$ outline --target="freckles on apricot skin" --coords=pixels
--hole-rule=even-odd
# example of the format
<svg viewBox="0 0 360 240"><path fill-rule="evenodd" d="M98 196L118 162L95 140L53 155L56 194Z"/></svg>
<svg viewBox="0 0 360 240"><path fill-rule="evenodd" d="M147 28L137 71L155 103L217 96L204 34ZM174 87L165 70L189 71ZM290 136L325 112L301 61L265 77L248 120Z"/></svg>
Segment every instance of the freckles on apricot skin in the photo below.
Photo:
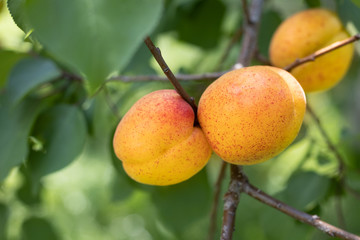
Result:
<svg viewBox="0 0 360 240"><path fill-rule="evenodd" d="M291 143L296 136L301 126L305 110L305 96L301 87L298 83L290 74L283 70L271 67L257 66L232 71L222 76L207 88L200 99L198 111L198 118L201 126L207 138L215 153L228 162L235 164L247 165L259 163L267 160L278 154Z"/></svg>
<svg viewBox="0 0 360 240"><path fill-rule="evenodd" d="M209 159L212 151L201 129L193 126L194 122L194 113L190 105L183 100L174 90L159 90L145 96L135 103L119 123L114 135L113 144L115 153L119 159L123 162L124 169L130 177L139 182L152 185L166 185L175 184L190 178L204 167Z"/></svg>
<svg viewBox="0 0 360 240"><path fill-rule="evenodd" d="M349 37L340 20L334 13L328 10L319 8L306 10L293 15L282 23L273 35L270 45L269 50L270 59L273 65L282 68L290 64L299 58L307 56L337 41L343 40ZM345 46L319 57L312 62L306 63L293 69L291 72L294 76L301 84L305 92L310 92L326 90L336 85L343 77L346 73L350 65L353 55L353 44L349 44Z"/></svg>

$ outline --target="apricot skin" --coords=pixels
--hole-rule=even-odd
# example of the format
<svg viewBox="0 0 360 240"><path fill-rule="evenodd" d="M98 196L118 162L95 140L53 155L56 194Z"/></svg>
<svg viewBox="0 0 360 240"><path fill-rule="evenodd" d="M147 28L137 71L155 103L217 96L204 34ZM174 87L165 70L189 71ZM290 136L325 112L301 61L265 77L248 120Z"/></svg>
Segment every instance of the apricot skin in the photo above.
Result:
<svg viewBox="0 0 360 240"><path fill-rule="evenodd" d="M151 185L169 185L178 183L186 180L194 175L204 167L210 158L212 151L202 131L199 127L194 127L194 112L190 105L183 100L174 90L159 90L145 96L135 103L125 115L118 125L113 140L113 146L117 157L122 161L124 169L129 176L138 182Z"/></svg>
<svg viewBox="0 0 360 240"><path fill-rule="evenodd" d="M198 120L214 152L227 162L239 165L250 165L263 162L275 156L285 149L296 137L303 121L306 104L305 95L301 87L294 77L286 71L274 67L260 66L255 66L232 71L225 74L210 85L201 96L198 109Z"/></svg>
<svg viewBox="0 0 360 240"><path fill-rule="evenodd" d="M337 41L343 40L349 37L340 20L334 13L328 10L319 8L302 11L285 20L278 28L274 34L271 41L269 51L270 58L273 65L282 68L294 62L295 60L309 55L320 49L325 47ZM319 57L313 62L309 62L293 69L291 72L294 76L301 84L305 92L310 92L326 90L336 85L343 77L346 73L350 65L353 54L353 45L349 44L336 50Z"/></svg>

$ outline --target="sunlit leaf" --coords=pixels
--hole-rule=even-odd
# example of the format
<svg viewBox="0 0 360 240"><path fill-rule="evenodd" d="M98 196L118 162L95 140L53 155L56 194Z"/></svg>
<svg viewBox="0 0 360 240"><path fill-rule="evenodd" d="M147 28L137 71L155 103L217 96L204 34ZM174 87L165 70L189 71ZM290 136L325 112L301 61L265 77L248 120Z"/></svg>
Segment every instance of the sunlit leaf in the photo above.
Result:
<svg viewBox="0 0 360 240"><path fill-rule="evenodd" d="M54 57L70 68L83 75L88 81L89 91L94 92L107 77L114 72L122 70L135 52L144 37L152 31L160 17L162 8L162 0L109 0L105 1L87 0L77 0L79 1L67 0L60 1L52 0L30 0L25 3L26 11L30 24L34 29L32 35L52 53Z"/></svg>

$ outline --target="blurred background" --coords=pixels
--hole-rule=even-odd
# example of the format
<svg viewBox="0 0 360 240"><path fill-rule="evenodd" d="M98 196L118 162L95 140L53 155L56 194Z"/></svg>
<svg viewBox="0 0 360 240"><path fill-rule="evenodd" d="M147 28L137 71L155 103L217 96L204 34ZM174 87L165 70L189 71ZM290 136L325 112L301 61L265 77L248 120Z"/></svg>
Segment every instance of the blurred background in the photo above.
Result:
<svg viewBox="0 0 360 240"><path fill-rule="evenodd" d="M162 75L161 71L141 39L148 33L160 49L168 65L174 73L191 74L229 70L235 62L240 49L242 19L241 0L176 0L156 1L152 3L158 10L150 10L146 1L132 1L138 5L136 18L152 19L152 25L135 27L137 22L118 19L112 8L116 1L132 10L129 1L108 0L93 9L94 1L53 1L37 0L25 1L8 0L14 20L9 12L6 1L0 0L0 240L7 240L75 240L158 240L207 239L215 183L221 166L221 160L214 154L206 168L189 180L173 186L157 187L138 184L126 176L118 159L114 156L111 143L116 125L133 103L146 94L158 89L173 88L167 81L130 81L115 80L114 76ZM324 129L345 161L346 168L341 179L338 174L338 161L313 118L307 114L299 136L289 148L271 161L243 168L253 184L269 194L300 210L320 216L323 220L359 235L360 227L360 43L354 43L356 50L351 68L344 79L333 90L307 95L308 102L320 120ZM326 235L242 194L237 212L234 239L280 240L284 239L331 239ZM299 11L313 7L326 7L337 13L352 36L360 31L360 0L267 0L264 4L258 43L260 54L267 58L271 36L283 19ZM190 95L198 99L211 80L181 81ZM126 53L126 41L115 44L106 38L113 35L115 40L121 39L121 31L136 32L136 44ZM216 239L220 237L222 206L221 200L218 209ZM222 187L222 196L228 187L229 175L227 171ZM85 51L77 53L73 42L83 43ZM90 67L84 63L92 53L97 56ZM95 89L112 76L114 81L109 81L99 90ZM125 30L115 28L119 23ZM85 83L78 76L90 80ZM254 65L263 63L254 60ZM113 70L106 66L117 66ZM10 92L11 97L3 97Z"/></svg>

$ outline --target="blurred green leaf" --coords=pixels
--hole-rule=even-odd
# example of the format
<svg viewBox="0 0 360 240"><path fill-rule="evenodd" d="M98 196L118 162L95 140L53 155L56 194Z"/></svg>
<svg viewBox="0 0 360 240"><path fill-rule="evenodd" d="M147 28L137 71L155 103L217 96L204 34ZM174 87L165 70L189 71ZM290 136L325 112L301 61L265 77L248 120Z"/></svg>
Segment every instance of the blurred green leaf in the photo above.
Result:
<svg viewBox="0 0 360 240"><path fill-rule="evenodd" d="M3 203L0 203L0 239L6 240L7 239L6 235L7 237L6 229L8 221L9 215L9 210L7 206Z"/></svg>
<svg viewBox="0 0 360 240"><path fill-rule="evenodd" d="M123 72L124 72L125 75L147 75L145 74L152 75L156 75L156 73L149 63L150 63L150 59L154 58L153 57L145 44L142 44L138 49L136 53L134 54L129 62Z"/></svg>
<svg viewBox="0 0 360 240"><path fill-rule="evenodd" d="M197 45L204 48L211 48L216 46L221 35L221 28L226 9L224 3L218 0L198 0L200 1L195 1L181 5L178 10L177 22L177 31L179 35L179 39L183 41Z"/></svg>
<svg viewBox="0 0 360 240"><path fill-rule="evenodd" d="M32 35L36 38L60 61L84 76L88 81L88 87L92 94L108 76L114 72L122 70L135 52L145 36L151 32L159 20L162 8L162 0L156 0L151 1L143 0L110 0L106 1L84 0L77 1L69 0L58 1L54 0L30 0L26 2L25 6L29 21L34 28Z"/></svg>
<svg viewBox="0 0 360 240"><path fill-rule="evenodd" d="M30 31L31 28L26 18L25 12L24 9L24 5L26 0L7 0L7 5L10 13L13 19L17 26L21 29L26 33L29 31Z"/></svg>
<svg viewBox="0 0 360 240"><path fill-rule="evenodd" d="M321 0L304 0L307 6L311 8L313 8L320 7L321 5Z"/></svg>
<svg viewBox="0 0 360 240"><path fill-rule="evenodd" d="M12 70L10 74L6 89L12 102L16 103L20 101L24 97L32 90L38 86L44 83L52 80L58 77L60 77L61 73L60 69L51 61L47 59L41 58L26 58L18 62Z"/></svg>
<svg viewBox="0 0 360 240"><path fill-rule="evenodd" d="M319 175L313 172L296 172L290 179L286 190L281 193L281 196L283 196L286 203L300 210L310 210L315 207L317 203L321 201L326 195L327 192L330 185L330 179L324 176Z"/></svg>
<svg viewBox="0 0 360 240"><path fill-rule="evenodd" d="M260 53L264 55L264 56L268 56L268 51L270 43L272 36L282 21L282 19L280 15L277 11L272 10L268 10L263 12L262 17L262 21L260 26L259 33L258 44Z"/></svg>
<svg viewBox="0 0 360 240"><path fill-rule="evenodd" d="M360 0L352 0L353 3L359 8L360 8Z"/></svg>
<svg viewBox="0 0 360 240"><path fill-rule="evenodd" d="M203 170L187 181L171 186L155 188L151 195L153 204L156 206L163 224L168 227L178 235L185 232L188 227L208 214L210 209L210 204L212 200L212 194L207 179L206 171Z"/></svg>
<svg viewBox="0 0 360 240"><path fill-rule="evenodd" d="M1 61L0 68L0 89L5 86L10 72L13 67L20 59L24 57L24 54L11 51L1 50L0 51L0 63Z"/></svg>
<svg viewBox="0 0 360 240"><path fill-rule="evenodd" d="M40 139L44 142L44 151L32 151L29 156L29 160L27 165L35 182L42 177L65 167L77 158L83 150L86 138L86 124L85 119L81 111L76 106L66 105L57 105L40 115L34 127L33 135Z"/></svg>
<svg viewBox="0 0 360 240"><path fill-rule="evenodd" d="M30 206L35 205L41 203L40 192L41 194L41 187L42 187L40 183L33 183L33 181L29 172L25 165L24 164L19 168L22 176L22 183L16 193L19 200L23 203Z"/></svg>
<svg viewBox="0 0 360 240"><path fill-rule="evenodd" d="M13 167L18 165L25 160L28 152L28 136L32 126L37 116L44 105L37 100L29 98L25 101L21 101L16 107L11 107L10 102L7 95L0 95L0 171L0 181L2 181Z"/></svg>
<svg viewBox="0 0 360 240"><path fill-rule="evenodd" d="M47 219L38 217L32 217L30 218L29 218L23 223L22 228L22 240L57 240L61 239L56 231L53 226Z"/></svg>
<svg viewBox="0 0 360 240"><path fill-rule="evenodd" d="M360 18L359 16L360 12L360 8L357 6L356 6L354 1L348 0L344 0L342 1L338 1L338 12L341 19L345 25L349 22L352 22L359 31L360 28Z"/></svg>

